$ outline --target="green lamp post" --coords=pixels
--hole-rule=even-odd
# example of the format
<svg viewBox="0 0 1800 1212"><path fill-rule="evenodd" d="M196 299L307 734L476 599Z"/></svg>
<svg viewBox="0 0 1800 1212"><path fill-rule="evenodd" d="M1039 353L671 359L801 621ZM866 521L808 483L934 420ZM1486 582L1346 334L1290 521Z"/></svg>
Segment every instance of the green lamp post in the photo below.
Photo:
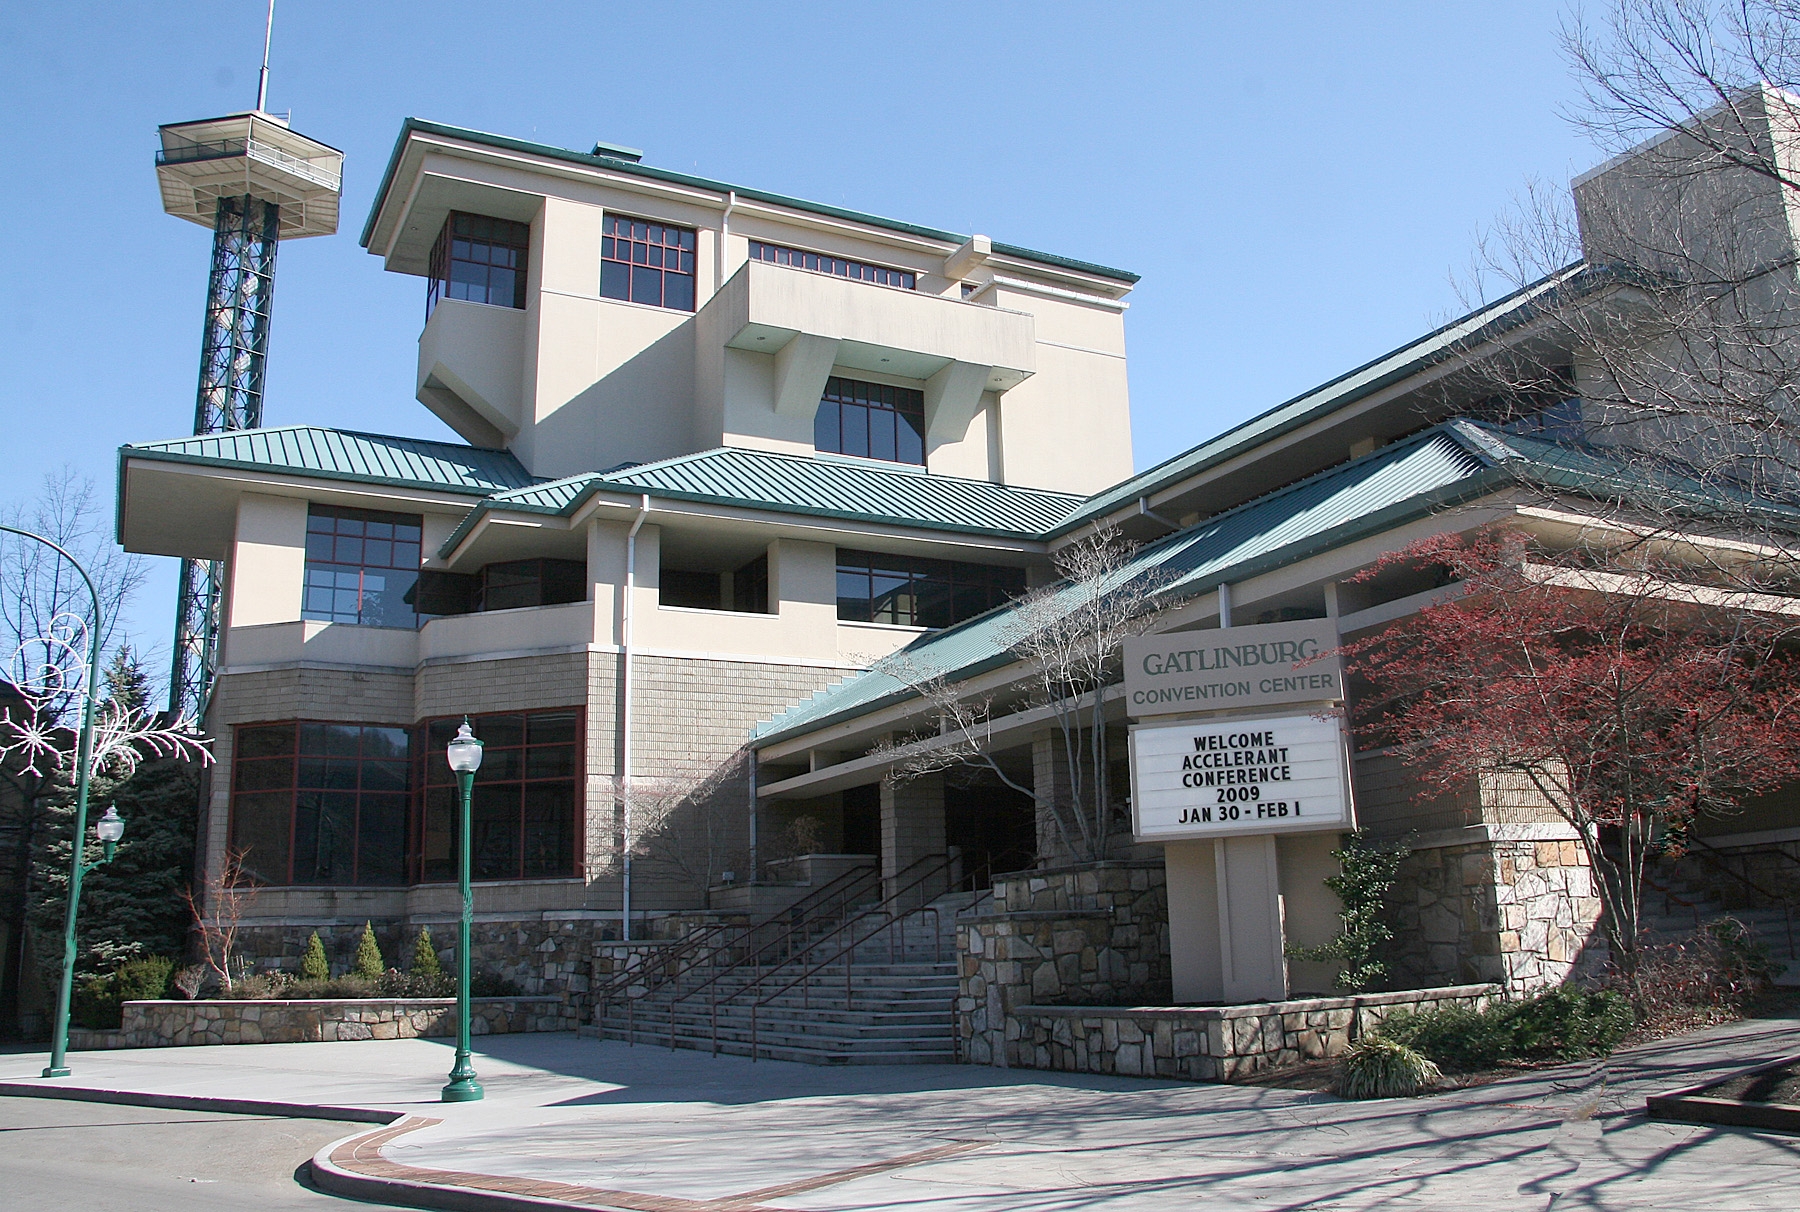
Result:
<svg viewBox="0 0 1800 1212"><path fill-rule="evenodd" d="M447 745L448 765L457 776L460 793L458 863L461 900L457 953L457 1002L458 1040L454 1065L449 1075L450 1081L441 1091L442 1102L480 1101L484 1093L471 1063L470 997L471 941L473 902L471 883L471 803L473 778L482 761L484 743L473 737L466 715L456 735Z"/></svg>

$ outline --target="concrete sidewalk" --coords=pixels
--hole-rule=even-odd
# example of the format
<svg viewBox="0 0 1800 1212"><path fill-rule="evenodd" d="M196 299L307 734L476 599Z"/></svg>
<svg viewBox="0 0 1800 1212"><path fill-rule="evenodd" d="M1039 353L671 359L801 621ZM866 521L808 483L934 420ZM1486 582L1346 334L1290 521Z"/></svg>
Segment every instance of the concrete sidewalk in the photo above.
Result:
<svg viewBox="0 0 1800 1212"><path fill-rule="evenodd" d="M652 1212L905 1208L944 1212L1109 1208L1336 1209L1792 1209L1800 1205L1800 1139L1646 1120L1643 1097L1777 1055L1800 1053L1800 1020L1751 1021L1622 1053L1604 1065L1576 1065L1421 1100L1352 1103L1295 1091L940 1066L822 1068L540 1035L481 1037L476 1063L489 1095L481 1104L446 1105L435 1101L452 1053L438 1040L247 1046L73 1054L74 1078L40 1083L41 1055L0 1055L0 1082L368 1109L406 1117L337 1148L323 1164L368 1185L360 1194L447 1206L433 1188L458 1189L457 1207L490 1192L489 1207L545 1207L541 1201Z"/></svg>

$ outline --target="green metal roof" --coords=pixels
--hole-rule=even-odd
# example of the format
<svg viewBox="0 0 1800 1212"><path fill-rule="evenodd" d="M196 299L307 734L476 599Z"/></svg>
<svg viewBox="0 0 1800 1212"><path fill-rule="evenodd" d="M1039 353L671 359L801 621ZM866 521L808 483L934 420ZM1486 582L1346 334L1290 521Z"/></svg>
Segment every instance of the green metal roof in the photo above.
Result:
<svg viewBox="0 0 1800 1212"><path fill-rule="evenodd" d="M1525 322L1560 289L1584 289L1594 275L1584 263L1573 264L1271 409L1211 439L1094 496L1056 528L1055 535L1063 534L1195 475L1254 447L1380 390L1454 354L1463 347Z"/></svg>
<svg viewBox="0 0 1800 1212"><path fill-rule="evenodd" d="M305 426L226 431L222 433L120 447L121 472L125 458L177 462L453 492L481 496L534 483L534 479L510 452L451 443Z"/></svg>
<svg viewBox="0 0 1800 1212"><path fill-rule="evenodd" d="M1458 501L1485 495L1516 478L1507 464L1532 457L1502 433L1463 421L1452 421L1274 492L1142 548L1120 578L1123 582L1157 568L1174 578L1163 592L1172 600L1188 598L1390 528ZM922 637L902 651L920 674L962 680L1011 662L1019 626L1016 606L1002 607L953 628ZM912 698L915 692L893 675L874 669L840 682L757 727L752 734L758 747ZM1065 583L1055 593L1071 596L1081 590Z"/></svg>
<svg viewBox="0 0 1800 1212"><path fill-rule="evenodd" d="M716 449L603 473L590 473L498 493L473 510L439 550L446 557L487 513L506 511L569 517L595 493L646 494L660 499L681 500L996 537L1037 540L1081 502L1081 496L835 459L735 448Z"/></svg>
<svg viewBox="0 0 1800 1212"><path fill-rule="evenodd" d="M408 138L415 132L455 138L492 147L723 193L735 192L739 197L960 245L968 241L969 236L696 176L647 166L632 160L587 153L409 117L403 124L359 240L362 247L368 248L376 219L386 200ZM1140 274L994 241L993 250L1001 254L1133 284L1140 280Z"/></svg>

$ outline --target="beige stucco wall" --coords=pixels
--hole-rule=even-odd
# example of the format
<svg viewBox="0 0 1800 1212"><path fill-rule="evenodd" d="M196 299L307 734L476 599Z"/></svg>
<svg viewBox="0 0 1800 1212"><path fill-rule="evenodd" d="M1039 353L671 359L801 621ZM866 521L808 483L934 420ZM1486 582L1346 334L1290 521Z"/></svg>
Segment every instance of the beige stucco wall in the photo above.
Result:
<svg viewBox="0 0 1800 1212"><path fill-rule="evenodd" d="M245 492L239 500L230 592L230 618L233 626L249 626L300 619L308 507L306 500Z"/></svg>
<svg viewBox="0 0 1800 1212"><path fill-rule="evenodd" d="M904 235L886 239L848 225L786 217L778 208L743 204L721 236L722 208L695 198L622 189L604 182L534 174L524 168L427 157L424 188L452 179L465 194L475 182L509 191L495 207L518 218L535 205L527 307L521 312L479 304L441 305L420 340L419 398L474 443L506 442L535 474L555 477L729 444L810 454L818 390L829 373L901 383L935 394L931 376L952 362L975 372L1004 366L1007 378L976 403L947 411L948 426L928 422L932 472L1089 492L1131 474L1122 313L1116 304L1097 304L1046 293L991 286L974 302L962 299L962 281L944 275L946 250ZM677 311L599 298L600 240L607 212L696 228L696 312ZM751 237L913 271L918 290L890 288L746 260ZM806 402L776 409L786 362L803 362ZM815 339L806 357L792 358L794 333Z"/></svg>

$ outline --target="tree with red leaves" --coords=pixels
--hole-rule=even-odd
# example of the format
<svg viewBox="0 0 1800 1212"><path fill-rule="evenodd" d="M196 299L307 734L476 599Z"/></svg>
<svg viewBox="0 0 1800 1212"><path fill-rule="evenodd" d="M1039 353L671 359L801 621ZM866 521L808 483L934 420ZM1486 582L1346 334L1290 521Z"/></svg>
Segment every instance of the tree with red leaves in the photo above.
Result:
<svg viewBox="0 0 1800 1212"><path fill-rule="evenodd" d="M1800 777L1800 661L1791 650L1800 600L1711 589L1674 564L1634 551L1545 553L1516 531L1498 530L1467 538L1444 534L1384 557L1360 579L1371 580L1397 568L1437 567L1455 587L1445 598L1381 633L1345 647L1348 665L1368 683L1353 717L1360 747L1393 746L1421 779L1423 796L1465 790L1482 775L1506 772L1523 779L1579 836L1597 880L1614 966L1635 994L1641 945L1640 891L1648 852L1702 814L1719 814Z"/></svg>

